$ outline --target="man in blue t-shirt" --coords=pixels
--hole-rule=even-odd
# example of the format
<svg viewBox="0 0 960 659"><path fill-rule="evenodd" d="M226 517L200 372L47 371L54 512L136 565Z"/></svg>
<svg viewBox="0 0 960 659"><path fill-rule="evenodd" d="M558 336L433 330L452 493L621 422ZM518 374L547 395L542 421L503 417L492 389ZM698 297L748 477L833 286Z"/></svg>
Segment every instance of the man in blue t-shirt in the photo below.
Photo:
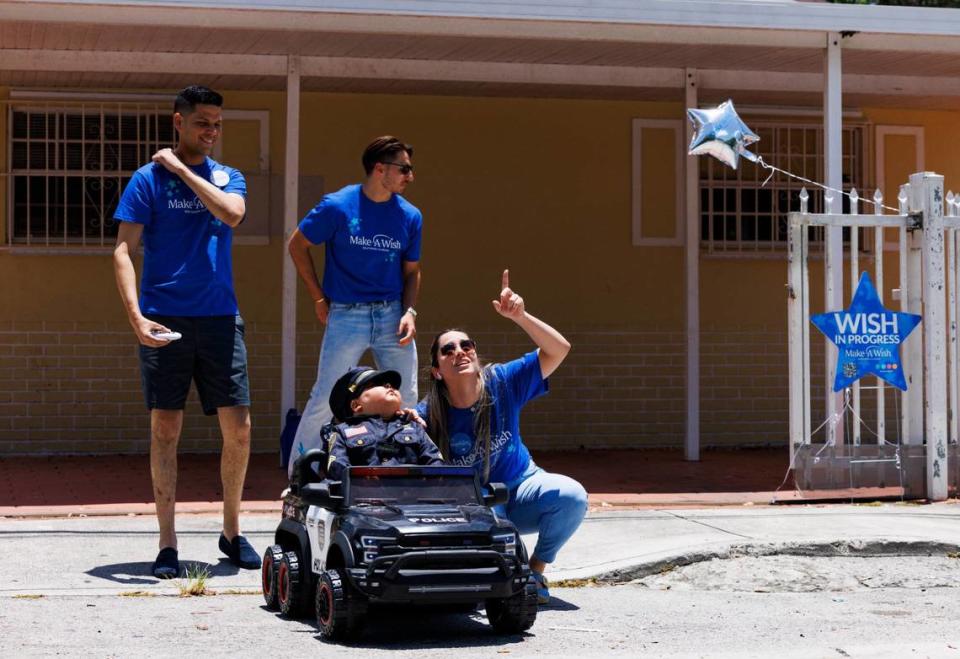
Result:
<svg viewBox="0 0 960 659"><path fill-rule="evenodd" d="M250 449L250 402L244 329L233 288L231 253L232 230L244 220L246 187L241 173L208 157L222 130L222 96L206 87L190 86L179 92L174 103L173 123L179 137L176 149L162 149L134 174L124 191L113 216L120 222L113 264L120 296L140 346L141 374L146 403L151 415L151 471L160 534L158 555L151 570L157 578L171 578L180 575L175 526L175 495L177 476L177 446L182 428L183 412L191 381L195 381L205 415L217 414L223 437L221 473L224 494L223 529L219 542L221 550L238 566L250 569L260 568L260 556L239 532L239 509ZM139 302L132 258L142 239L144 250Z"/></svg>
<svg viewBox="0 0 960 659"><path fill-rule="evenodd" d="M293 443L288 469L301 454L322 444L321 430L331 419L329 397L335 381L356 365L367 348L371 349L379 369L399 371L404 384L400 393L407 408L417 403L417 356L415 344L415 307L420 285L420 254L422 217L420 211L400 195L413 180L412 147L389 135L375 139L363 152L362 163L367 177L362 184L350 185L326 196L303 219L288 241L288 249L298 271L312 298L317 319L326 327L321 348L318 373ZM325 244L324 272L322 286L318 281L310 246Z"/></svg>

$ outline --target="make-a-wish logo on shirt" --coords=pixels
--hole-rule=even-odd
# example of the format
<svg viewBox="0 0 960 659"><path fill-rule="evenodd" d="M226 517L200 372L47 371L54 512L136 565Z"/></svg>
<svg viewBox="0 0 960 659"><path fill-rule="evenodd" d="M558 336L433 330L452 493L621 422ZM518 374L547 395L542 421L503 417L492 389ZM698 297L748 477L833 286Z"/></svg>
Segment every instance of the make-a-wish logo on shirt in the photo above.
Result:
<svg viewBox="0 0 960 659"><path fill-rule="evenodd" d="M168 209L172 209L181 210L187 213L196 213L206 211L205 207L199 198L195 197L192 199L168 199Z"/></svg>
<svg viewBox="0 0 960 659"><path fill-rule="evenodd" d="M371 238L364 236L350 236L349 241L350 245L357 246L365 250L382 251L397 250L401 249L401 242L389 236L383 234L379 234Z"/></svg>
<svg viewBox="0 0 960 659"><path fill-rule="evenodd" d="M195 196L191 199L187 198L175 198L191 191L177 179L169 179L165 185L165 194L167 198L167 206L169 210L181 210L187 213L197 213L207 210L199 198Z"/></svg>
<svg viewBox="0 0 960 659"><path fill-rule="evenodd" d="M358 217L352 217L348 222L348 230L351 235L355 236L359 234L361 226L361 219Z"/></svg>
<svg viewBox="0 0 960 659"><path fill-rule="evenodd" d="M455 466L471 466L483 460L483 448L479 442L474 442L466 434L460 433L450 438L450 447L451 455L448 463ZM507 446L507 453L511 452L509 443L512 438L512 431L504 430L495 437L491 438L490 450L491 454L491 463L496 462L496 456Z"/></svg>

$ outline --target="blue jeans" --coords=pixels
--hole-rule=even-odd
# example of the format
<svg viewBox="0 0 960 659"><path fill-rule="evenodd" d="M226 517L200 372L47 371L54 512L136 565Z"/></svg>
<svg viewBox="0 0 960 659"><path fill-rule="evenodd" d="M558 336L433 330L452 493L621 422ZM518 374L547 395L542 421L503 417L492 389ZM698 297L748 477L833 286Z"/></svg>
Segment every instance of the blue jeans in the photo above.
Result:
<svg viewBox="0 0 960 659"><path fill-rule="evenodd" d="M336 380L348 370L356 365L365 351L371 348L378 368L385 370L394 370L400 373L402 380L400 391L404 407L413 407L417 401L417 354L414 340L403 346L399 345L397 331L403 313L400 300L394 301L350 304L332 303L321 347L317 378L305 408L294 440L288 469L289 473L296 458L309 449L320 446L320 429L333 418L329 403L330 392Z"/></svg>
<svg viewBox="0 0 960 659"><path fill-rule="evenodd" d="M505 508L498 507L498 511L515 524L521 534L539 532L537 543L531 555L548 563L553 563L559 550L572 536L581 523L587 510L587 493L581 484L567 476L546 472L532 462L521 478L516 482L509 484L510 498Z"/></svg>

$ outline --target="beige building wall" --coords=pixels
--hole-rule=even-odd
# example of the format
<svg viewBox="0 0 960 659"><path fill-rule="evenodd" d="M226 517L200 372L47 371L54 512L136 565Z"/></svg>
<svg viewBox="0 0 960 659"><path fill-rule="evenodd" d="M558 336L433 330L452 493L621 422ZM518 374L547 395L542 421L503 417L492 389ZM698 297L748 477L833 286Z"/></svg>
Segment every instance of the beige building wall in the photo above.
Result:
<svg viewBox="0 0 960 659"><path fill-rule="evenodd" d="M551 381L551 394L526 408L523 436L532 447L681 446L684 426L683 247L634 247L631 238L631 127L633 118L677 119L682 105L631 102L304 93L302 97L300 165L305 187L317 196L361 179L360 151L373 136L390 132L415 145L416 180L406 196L424 212L423 285L418 319L421 365L435 331L457 325L476 335L483 356L497 361L512 358L533 347L523 334L491 310L503 268L510 267L512 285L526 299L529 310L560 329L573 342L573 353ZM142 452L148 448L147 414L143 406L134 339L119 305L109 251L87 255L0 253L0 454L66 452ZM705 446L786 442L785 260L701 259L703 345L702 442ZM281 264L286 256L281 240L282 217L272 213L268 244L234 246L234 273L250 351L255 451L274 451L279 433ZM949 146L930 148L935 140L949 141L950 113L868 113L870 120L927 127L927 168L955 177ZM270 110L270 173L276 181L283 174L284 94L224 92L228 109ZM299 299L297 398L301 408L314 379L322 330L312 317L312 305L302 289ZM183 450L215 450L219 443L215 419L200 416L197 402L190 400L182 445ZM250 136L232 142L228 123L223 152L245 163L254 157Z"/></svg>

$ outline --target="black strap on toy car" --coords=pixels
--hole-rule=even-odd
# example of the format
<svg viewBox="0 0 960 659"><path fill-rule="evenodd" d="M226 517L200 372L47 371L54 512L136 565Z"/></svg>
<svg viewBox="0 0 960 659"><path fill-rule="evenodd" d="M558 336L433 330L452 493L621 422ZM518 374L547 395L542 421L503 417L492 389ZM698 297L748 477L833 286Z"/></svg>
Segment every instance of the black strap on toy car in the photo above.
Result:
<svg viewBox="0 0 960 659"><path fill-rule="evenodd" d="M312 482L317 482L326 478L328 461L328 440L331 430L335 429L334 424L327 424L321 428L321 447L310 449L296 459L292 472L291 485L299 487Z"/></svg>

